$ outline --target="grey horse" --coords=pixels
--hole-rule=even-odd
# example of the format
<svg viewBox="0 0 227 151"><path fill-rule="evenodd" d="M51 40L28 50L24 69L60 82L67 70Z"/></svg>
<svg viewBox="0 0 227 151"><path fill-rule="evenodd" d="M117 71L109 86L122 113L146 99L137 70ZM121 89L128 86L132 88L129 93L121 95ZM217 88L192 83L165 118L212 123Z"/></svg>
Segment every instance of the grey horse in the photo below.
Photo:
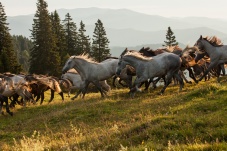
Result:
<svg viewBox="0 0 227 151"><path fill-rule="evenodd" d="M203 76L200 77L199 81L201 81L211 70L219 65L223 64L227 62L227 45L223 45L220 40L216 37L215 36L208 39L207 37L205 38L202 37L202 34L199 39L196 41L195 46L198 47L199 51L203 53L205 52L209 55L210 59L210 64L206 71L204 72ZM217 78L217 81L220 82L220 77L219 79L220 71L219 74Z"/></svg>
<svg viewBox="0 0 227 151"><path fill-rule="evenodd" d="M62 74L60 82L61 89L62 88L66 93L67 91L69 95L69 92L73 89L78 89L78 90L77 94L73 97L70 99L73 100L79 96L82 92L82 91L85 86L85 81L82 81L81 76L76 72L69 71L64 74ZM111 88L107 83L105 79L104 81L100 81L100 84L103 90L108 92L109 90L110 92Z"/></svg>
<svg viewBox="0 0 227 151"><path fill-rule="evenodd" d="M118 61L117 59L108 59L104 61L99 63L94 61L86 55L81 55L79 56L71 56L66 62L62 70L63 73L65 73L70 69L74 68L80 75L82 80L85 81L85 87L83 91L83 93L86 93L89 83L93 83L97 88L100 92L102 97L105 97L103 96L107 94L106 93L102 88L99 81L107 80L108 79L112 77L115 73Z"/></svg>
<svg viewBox="0 0 227 151"><path fill-rule="evenodd" d="M130 90L131 97L134 97L135 93L135 91L140 91L138 87L139 87L140 83L146 80L155 78L156 77L161 77L166 76L166 82L160 93L161 94L163 94L166 88L171 82L172 77L174 76L179 80L180 86L180 92L184 86L183 79L179 76L178 72L181 66L181 61L180 57L172 53L168 53L166 52L156 56L152 57L145 57L140 54L141 53L135 52L126 52L128 53L123 52L121 56L121 58L118 63L118 66L116 70L116 74L120 74L122 69L124 69L126 65L130 65L136 69L136 74L137 78L134 82L134 86L136 86Z"/></svg>

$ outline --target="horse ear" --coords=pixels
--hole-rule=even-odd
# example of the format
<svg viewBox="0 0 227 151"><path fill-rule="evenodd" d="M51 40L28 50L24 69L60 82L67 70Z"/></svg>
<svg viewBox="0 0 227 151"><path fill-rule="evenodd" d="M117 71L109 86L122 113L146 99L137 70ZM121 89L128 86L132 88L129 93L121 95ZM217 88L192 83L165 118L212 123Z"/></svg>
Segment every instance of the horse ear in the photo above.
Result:
<svg viewBox="0 0 227 151"><path fill-rule="evenodd" d="M125 50L126 51L129 49L126 47Z"/></svg>
<svg viewBox="0 0 227 151"><path fill-rule="evenodd" d="M201 34L200 36L200 40L203 38Z"/></svg>

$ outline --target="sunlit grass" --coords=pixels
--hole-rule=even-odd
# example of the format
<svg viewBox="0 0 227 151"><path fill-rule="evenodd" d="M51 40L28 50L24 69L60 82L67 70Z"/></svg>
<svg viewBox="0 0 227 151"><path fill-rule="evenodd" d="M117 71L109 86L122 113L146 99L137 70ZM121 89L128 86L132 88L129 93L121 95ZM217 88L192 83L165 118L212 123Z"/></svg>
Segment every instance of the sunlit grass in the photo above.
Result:
<svg viewBox="0 0 227 151"><path fill-rule="evenodd" d="M11 117L10 115L0 116L0 150L24 150L34 148L37 150L227 150L227 140L227 94L227 83L217 84L215 80L207 82L201 82L198 84L186 84L182 92L179 92L179 86L168 86L164 95L157 95L161 88L155 89L148 92L136 93L135 98L131 99L128 93L128 89L113 89L106 98L101 98L100 93L92 93L86 94L85 99L78 98L73 101L66 97L65 101L62 103L60 96L55 93L55 99L48 105L48 101L51 93L46 92L44 104L40 106L38 102L36 105L29 104L26 108L18 106L13 110L15 116Z"/></svg>

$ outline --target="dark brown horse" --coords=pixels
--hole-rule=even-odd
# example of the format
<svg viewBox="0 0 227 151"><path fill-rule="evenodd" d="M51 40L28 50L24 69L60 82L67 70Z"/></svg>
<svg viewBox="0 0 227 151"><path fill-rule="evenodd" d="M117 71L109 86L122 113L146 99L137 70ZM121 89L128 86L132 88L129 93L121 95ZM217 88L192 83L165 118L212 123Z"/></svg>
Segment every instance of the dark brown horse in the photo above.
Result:
<svg viewBox="0 0 227 151"><path fill-rule="evenodd" d="M64 97L60 87L59 84L58 79L55 77L46 76L42 75L27 75L26 74L25 79L33 84L30 85L31 89L31 92L34 96L36 98L36 102L41 98L40 104L42 104L44 99L44 92L50 89L51 91L51 97L49 101L48 100L49 104L54 98L54 92L57 92L61 97L64 102Z"/></svg>

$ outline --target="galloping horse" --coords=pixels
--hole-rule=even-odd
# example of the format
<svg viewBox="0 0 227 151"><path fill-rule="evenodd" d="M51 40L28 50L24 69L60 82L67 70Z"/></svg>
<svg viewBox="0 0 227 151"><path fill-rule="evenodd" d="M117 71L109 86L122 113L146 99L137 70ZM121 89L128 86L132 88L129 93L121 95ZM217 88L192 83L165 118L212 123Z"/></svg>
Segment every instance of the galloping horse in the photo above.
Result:
<svg viewBox="0 0 227 151"><path fill-rule="evenodd" d="M69 69L74 68L80 75L82 80L85 81L85 85L83 93L86 93L89 83L93 83L101 93L101 97L104 97L104 93L106 96L106 92L101 88L99 81L102 81L107 79L111 77L116 74L115 73L116 69L118 60L116 59L108 59L102 62L98 63L94 61L90 58L88 58L88 55L81 55L77 56L71 56L66 62L62 70L63 73L66 73Z"/></svg>
<svg viewBox="0 0 227 151"><path fill-rule="evenodd" d="M120 74L122 69L127 65L131 65L132 66L136 69L136 73L137 77L135 81L134 80L134 85L135 87L130 90L131 94L131 97L134 97L135 91L140 91L138 87L140 83L144 81L149 79L153 79L155 77L161 77L166 75L166 82L163 88L160 93L163 94L166 88L171 82L172 77L174 76L179 80L180 84L180 89L181 91L184 85L182 78L178 75L178 71L179 71L181 65L181 61L180 57L172 53L163 53L159 55L152 57L145 57L140 54L141 53L135 52L127 52L123 51L121 55L121 59L119 61L118 66L116 70L116 74Z"/></svg>
<svg viewBox="0 0 227 151"><path fill-rule="evenodd" d="M31 93L35 95L33 96L36 97L36 103L41 97L40 106L43 102L44 98L44 92L50 89L51 91L51 97L49 101L47 102L50 103L54 98L54 92L57 92L61 97L63 102L64 100L63 92L62 92L57 78L52 76L36 75L26 75L24 78L31 83L33 83L30 85L31 89Z"/></svg>
<svg viewBox="0 0 227 151"><path fill-rule="evenodd" d="M72 100L78 97L79 93L80 95L82 91L85 86L85 81L82 81L81 76L76 72L68 72L70 71L67 72L61 76L60 84L61 88L69 93L72 89L79 89L79 90L75 96L70 99ZM103 89L103 90L107 91L107 92L111 90L110 86L107 83L105 79L104 81L100 81L100 84Z"/></svg>
<svg viewBox="0 0 227 151"><path fill-rule="evenodd" d="M24 102L23 103L25 107L26 105L26 101L28 100L32 100L33 103L35 103L34 99L32 95L29 91L30 91L29 85L25 80L23 77L17 75L11 74L1 74L0 77L0 90L1 102L0 111L1 109L4 101L6 104L6 108L7 112L11 115L13 115L12 112L9 111L8 104L8 97L10 97L16 94L17 94L22 97Z"/></svg>
<svg viewBox="0 0 227 151"><path fill-rule="evenodd" d="M221 42L221 40L214 36L215 37L208 38L204 38L203 39L202 34L195 44L196 47L198 47L199 51L203 53L207 53L209 55L210 59L210 64L206 71L204 73L202 77L200 77L199 81L201 81L211 70L219 65L223 64L227 62L227 45L223 45ZM220 74L220 70L219 72L218 70L219 74L217 77L217 81L220 82L219 76Z"/></svg>

